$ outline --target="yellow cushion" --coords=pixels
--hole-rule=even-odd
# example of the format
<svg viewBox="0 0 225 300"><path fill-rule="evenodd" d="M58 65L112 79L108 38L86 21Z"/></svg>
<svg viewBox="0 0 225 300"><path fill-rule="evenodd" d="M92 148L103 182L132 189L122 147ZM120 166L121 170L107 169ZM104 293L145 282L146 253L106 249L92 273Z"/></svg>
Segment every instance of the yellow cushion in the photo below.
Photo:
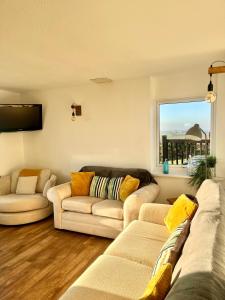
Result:
<svg viewBox="0 0 225 300"><path fill-rule="evenodd" d="M174 231L177 227L178 226L187 219L191 219L196 211L198 206L198 205L192 201L184 194L182 194L174 203L169 210L165 218L164 219L165 224L170 232Z"/></svg>
<svg viewBox="0 0 225 300"><path fill-rule="evenodd" d="M121 185L120 190L120 200L124 202L128 196L132 193L137 190L140 183L140 180L129 175L127 175Z"/></svg>
<svg viewBox="0 0 225 300"><path fill-rule="evenodd" d="M72 196L87 196L89 195L90 187L92 179L95 175L95 172L73 172L75 173L71 173L71 186Z"/></svg>
<svg viewBox="0 0 225 300"><path fill-rule="evenodd" d="M36 176L38 177L40 175L41 169L22 169L20 172L19 176L22 177Z"/></svg>
<svg viewBox="0 0 225 300"><path fill-rule="evenodd" d="M167 263L162 265L158 272L152 277L147 286L142 297L141 296L140 300L163 300L167 294L170 288L172 273L172 265L169 263Z"/></svg>

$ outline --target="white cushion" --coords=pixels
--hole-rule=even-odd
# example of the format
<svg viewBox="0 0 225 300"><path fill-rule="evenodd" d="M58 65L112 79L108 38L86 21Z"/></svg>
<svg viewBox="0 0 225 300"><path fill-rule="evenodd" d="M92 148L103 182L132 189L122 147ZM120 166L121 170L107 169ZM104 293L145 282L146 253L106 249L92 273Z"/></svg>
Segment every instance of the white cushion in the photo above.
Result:
<svg viewBox="0 0 225 300"><path fill-rule="evenodd" d="M118 300L139 299L146 287L151 275L151 268L144 265L121 258L107 255L102 255L96 259L96 260L70 287L60 299L63 300L73 300L71 299L82 300L86 299L95 300L113 300L117 299Z"/></svg>
<svg viewBox="0 0 225 300"><path fill-rule="evenodd" d="M51 173L50 169L42 169L39 176L38 177L37 185L36 188L36 192L41 193L43 192L44 188L46 183L50 177ZM22 169L19 169L12 172L11 177L11 193L15 193L16 191L17 184L19 176L20 173Z"/></svg>
<svg viewBox="0 0 225 300"><path fill-rule="evenodd" d="M102 201L102 199L94 197L86 196L75 196L77 197L72 197L64 199L62 202L62 208L65 210L77 212L90 214L92 211L92 205L98 202Z"/></svg>
<svg viewBox="0 0 225 300"><path fill-rule="evenodd" d="M104 200L102 201L97 203L92 206L92 212L94 215L112 218L123 220L123 203L122 201L114 200Z"/></svg>
<svg viewBox="0 0 225 300"><path fill-rule="evenodd" d="M11 193L16 193L17 184L19 175L21 171L21 169L19 169L14 171L13 171L11 175Z"/></svg>
<svg viewBox="0 0 225 300"><path fill-rule="evenodd" d="M0 196L0 212L22 212L29 211L37 209L39 209L47 207L49 203L47 199L41 195L43 194L25 195L10 194L8 195Z"/></svg>
<svg viewBox="0 0 225 300"><path fill-rule="evenodd" d="M25 194L29 195L31 194L35 194L37 182L38 177L36 176L28 176L26 177L19 177L17 185L16 194Z"/></svg>
<svg viewBox="0 0 225 300"><path fill-rule="evenodd" d="M50 169L42 169L39 176L38 177L37 186L36 188L36 192L41 193L43 192L44 188L46 183L50 177L51 173Z"/></svg>
<svg viewBox="0 0 225 300"><path fill-rule="evenodd" d="M55 186L57 178L53 173L50 178L46 183L43 190L43 196L46 197L47 197L47 193L50 188Z"/></svg>
<svg viewBox="0 0 225 300"><path fill-rule="evenodd" d="M146 238L160 241L164 243L168 238L170 235L170 233L165 225L156 224L148 222L137 220L135 220L131 222L127 228L126 226L125 232L136 236L137 235Z"/></svg>
<svg viewBox="0 0 225 300"><path fill-rule="evenodd" d="M204 211L208 211L213 213L214 214L219 214L220 212L220 202L221 202L219 190L218 185L217 183L209 179L204 181L199 189L196 194L197 202L198 200L199 207L196 214L195 215L197 216L199 212Z"/></svg>
<svg viewBox="0 0 225 300"><path fill-rule="evenodd" d="M106 250L105 254L116 256L123 258L152 267L153 267L161 249L164 243L165 242L152 238L145 237L141 235L134 234L129 230L126 229L130 227L129 225L110 245Z"/></svg>

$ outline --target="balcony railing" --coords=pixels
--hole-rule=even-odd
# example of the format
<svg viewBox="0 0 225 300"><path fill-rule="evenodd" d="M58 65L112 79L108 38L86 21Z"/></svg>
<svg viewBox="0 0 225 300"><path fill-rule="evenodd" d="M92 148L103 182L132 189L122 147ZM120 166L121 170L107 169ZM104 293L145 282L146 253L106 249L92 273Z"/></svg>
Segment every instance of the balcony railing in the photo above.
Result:
<svg viewBox="0 0 225 300"><path fill-rule="evenodd" d="M182 165L187 163L190 154L192 156L209 154L210 152L210 139L198 141L182 139L167 139L167 138L166 134L162 136L162 141L160 144L160 163L164 162L166 158L171 164L176 165Z"/></svg>

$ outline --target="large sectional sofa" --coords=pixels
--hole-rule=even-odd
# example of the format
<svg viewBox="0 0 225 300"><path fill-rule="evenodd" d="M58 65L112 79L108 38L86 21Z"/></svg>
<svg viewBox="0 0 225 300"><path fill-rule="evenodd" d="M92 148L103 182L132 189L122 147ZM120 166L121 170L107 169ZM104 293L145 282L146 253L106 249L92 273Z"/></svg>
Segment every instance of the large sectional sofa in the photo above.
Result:
<svg viewBox="0 0 225 300"><path fill-rule="evenodd" d="M117 168L97 166L85 166L79 171L84 172L95 172L95 175L112 178L115 177L124 177L128 174L140 180L139 189L130 195L124 203L118 200L110 200L87 196L72 196L71 183L69 182L54 187L48 191L48 199L53 203L54 209L54 222L55 228L64 229L111 238L115 238L130 222L138 218L140 208L143 203L156 201L159 191L159 187L151 174L146 169Z"/></svg>
<svg viewBox="0 0 225 300"><path fill-rule="evenodd" d="M81 300L85 299L98 300L125 300L138 299L143 293L151 276L152 269L162 246L170 234L164 224L164 218L170 206L162 204L149 203L142 205L138 220L133 221L112 243L104 253L75 281L61 298L61 300ZM206 180L199 189L196 196L199 204L199 207L192 221L189 235L183 249L182 254L175 267L172 278L172 286L165 300L192 300L215 299L220 300L225 299L225 196L223 188L218 184L210 180Z"/></svg>

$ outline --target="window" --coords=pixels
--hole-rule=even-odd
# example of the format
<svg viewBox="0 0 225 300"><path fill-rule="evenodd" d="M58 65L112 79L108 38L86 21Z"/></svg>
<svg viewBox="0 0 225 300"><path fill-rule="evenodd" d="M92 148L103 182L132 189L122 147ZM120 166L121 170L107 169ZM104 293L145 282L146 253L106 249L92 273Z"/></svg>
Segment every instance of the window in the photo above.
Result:
<svg viewBox="0 0 225 300"><path fill-rule="evenodd" d="M191 156L196 156L208 154L210 153L210 143L211 121L211 105L201 99L198 100L184 101L165 103L159 103L158 113L159 121L159 141L158 145L159 161L160 165L166 159L168 159L170 165L183 165L187 164L188 158ZM202 136L198 138L186 135L187 131L196 124L198 124L201 129Z"/></svg>

